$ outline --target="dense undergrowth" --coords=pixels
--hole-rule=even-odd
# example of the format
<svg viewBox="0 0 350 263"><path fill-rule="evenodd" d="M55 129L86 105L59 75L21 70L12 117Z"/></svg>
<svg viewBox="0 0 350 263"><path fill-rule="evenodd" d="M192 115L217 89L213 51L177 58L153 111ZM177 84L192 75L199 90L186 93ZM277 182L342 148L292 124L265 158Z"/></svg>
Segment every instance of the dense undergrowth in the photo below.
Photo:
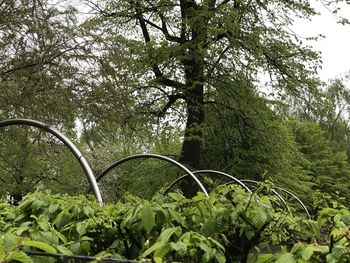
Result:
<svg viewBox="0 0 350 263"><path fill-rule="evenodd" d="M321 208L314 220L307 219L303 214L286 212L274 195L263 195L260 187L255 193L248 193L239 187L230 185L217 187L207 199L202 193L189 200L178 193L170 193L167 197L157 196L150 201L140 199L130 195L125 196L121 202L100 206L92 197L80 196L55 195L45 192L37 192L27 195L18 206L13 206L4 201L0 201L0 262L55 262L55 258L33 256L28 251L39 251L56 254L96 256L98 258L131 259L155 262L348 262L350 258L350 213L348 209L333 202L330 206Z"/></svg>

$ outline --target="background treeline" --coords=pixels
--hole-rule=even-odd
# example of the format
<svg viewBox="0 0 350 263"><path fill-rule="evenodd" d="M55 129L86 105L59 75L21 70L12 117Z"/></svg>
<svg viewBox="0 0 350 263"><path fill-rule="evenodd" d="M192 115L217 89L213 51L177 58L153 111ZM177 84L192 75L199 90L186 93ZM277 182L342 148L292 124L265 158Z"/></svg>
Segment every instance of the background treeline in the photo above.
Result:
<svg viewBox="0 0 350 263"><path fill-rule="evenodd" d="M241 179L272 180L275 184L292 190L312 208L319 205L319 196L335 198L346 206L349 202L350 171L349 116L349 92L346 86L348 76L323 83L317 78L317 71L320 66L320 55L308 47L298 35L288 30L294 15L307 19L316 14L308 1L131 1L76 2L74 7L71 3L40 0L4 0L0 4L0 119L19 118L33 118L56 127L74 141L82 151L97 174L110 163L131 154L145 152L164 154L182 162L192 169L213 169L223 171ZM85 193L88 183L78 163L64 146L45 132L27 127L9 127L0 131L0 192L2 196L17 199L39 187L48 188L61 193ZM149 198L182 174L173 167L156 160L138 161L123 165L104 178L101 184L107 201L118 200L126 191ZM194 188L188 183L181 186L187 195ZM325 3L332 10L337 7L330 3Z"/></svg>

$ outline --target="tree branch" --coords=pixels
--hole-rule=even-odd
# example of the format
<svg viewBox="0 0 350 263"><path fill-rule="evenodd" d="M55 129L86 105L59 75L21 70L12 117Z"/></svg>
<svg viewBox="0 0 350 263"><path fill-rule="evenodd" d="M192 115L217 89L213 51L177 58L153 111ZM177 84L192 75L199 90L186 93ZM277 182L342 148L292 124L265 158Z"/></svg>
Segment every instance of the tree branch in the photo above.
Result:
<svg viewBox="0 0 350 263"><path fill-rule="evenodd" d="M173 94L168 96L168 101L160 110L159 112L158 110L157 116L160 117L164 117L165 114L168 109L172 107L172 105L179 99L184 97L180 94Z"/></svg>
<svg viewBox="0 0 350 263"><path fill-rule="evenodd" d="M223 1L217 6L218 8L230 2L232 0L225 0Z"/></svg>
<svg viewBox="0 0 350 263"><path fill-rule="evenodd" d="M152 66L152 70L156 77L156 78L153 80L159 84L171 87L181 88L186 86L180 82L166 78L161 71L158 65L157 64L153 64ZM142 32L145 42L146 43L150 42L151 38L149 32L147 28L146 21L143 17L140 11L136 10L137 14L137 18L139 22Z"/></svg>
<svg viewBox="0 0 350 263"><path fill-rule="evenodd" d="M13 73L17 71L41 65L46 65L52 63L55 59L68 52L74 50L80 46L82 44L80 43L79 43L74 46L70 48L68 48L64 50L59 52L48 59L36 62L34 62L24 65L18 67L14 67L9 69L2 73L0 74L2 75L6 78Z"/></svg>
<svg viewBox="0 0 350 263"><path fill-rule="evenodd" d="M162 32L167 40L170 41L178 43L183 43L183 41L181 38L171 35L168 30L164 17L162 14L159 14L161 20L162 26L159 26L153 22L147 19L143 18L146 23L159 30Z"/></svg>

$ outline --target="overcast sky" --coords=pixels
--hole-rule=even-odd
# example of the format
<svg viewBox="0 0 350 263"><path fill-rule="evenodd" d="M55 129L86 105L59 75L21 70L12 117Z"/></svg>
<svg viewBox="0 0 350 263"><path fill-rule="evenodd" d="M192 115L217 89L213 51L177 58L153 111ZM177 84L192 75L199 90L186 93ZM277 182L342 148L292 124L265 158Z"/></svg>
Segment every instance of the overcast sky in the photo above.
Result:
<svg viewBox="0 0 350 263"><path fill-rule="evenodd" d="M345 25L337 24L337 16L328 11L324 6L319 4L314 6L323 14L314 17L313 21L298 21L295 25L295 29L299 35L305 36L311 36L317 34L325 35L325 39L320 40L316 42L309 42L316 50L321 51L323 63L322 69L319 73L320 78L324 81L341 76L350 71L350 25ZM340 14L350 19L350 6L343 5L341 9Z"/></svg>

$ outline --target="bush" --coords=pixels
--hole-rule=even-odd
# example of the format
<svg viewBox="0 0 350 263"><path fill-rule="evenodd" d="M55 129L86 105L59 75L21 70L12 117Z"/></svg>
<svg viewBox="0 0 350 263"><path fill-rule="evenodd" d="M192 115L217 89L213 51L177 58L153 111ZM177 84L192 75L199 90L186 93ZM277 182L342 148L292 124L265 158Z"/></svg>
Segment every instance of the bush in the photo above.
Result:
<svg viewBox="0 0 350 263"><path fill-rule="evenodd" d="M53 195L46 192L37 192L27 195L18 206L11 206L5 201L0 202L0 261L7 262L14 260L22 262L55 262L54 258L33 256L30 252L37 251L70 255L81 255L115 259L130 259L160 262L278 262L338 262L350 260L350 252L349 239L350 213L348 209L333 202L333 207L326 207L321 210L316 220L311 220L301 216L294 215L284 210L275 196L261 195L259 189L253 193L247 193L240 186L219 186L211 194L210 198L206 198L201 192L189 200L179 193L171 193L167 196L157 196L150 201L141 199L130 195L125 196L121 202L101 206L90 196Z"/></svg>

